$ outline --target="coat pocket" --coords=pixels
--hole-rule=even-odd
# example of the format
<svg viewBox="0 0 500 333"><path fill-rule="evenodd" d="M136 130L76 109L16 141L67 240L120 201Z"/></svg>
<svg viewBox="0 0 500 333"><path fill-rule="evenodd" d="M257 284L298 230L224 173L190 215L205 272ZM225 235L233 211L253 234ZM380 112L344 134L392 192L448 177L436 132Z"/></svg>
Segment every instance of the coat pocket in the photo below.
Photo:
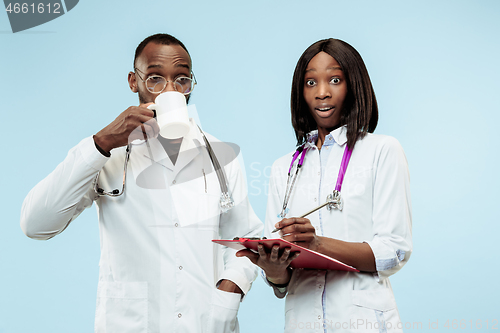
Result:
<svg viewBox="0 0 500 333"><path fill-rule="evenodd" d="M184 227L198 224L198 228L213 229L218 226L218 220L221 213L219 204L220 200L220 187L218 182L214 183L213 179L207 177L205 181L203 177L172 186L170 188L175 209L181 226ZM205 185L209 191L204 192Z"/></svg>
<svg viewBox="0 0 500 333"><path fill-rule="evenodd" d="M241 294L222 291L218 289L214 289L212 293L212 302L209 317L206 319L208 320L206 333L226 333L239 332L239 326L237 320L237 314L241 300Z"/></svg>
<svg viewBox="0 0 500 333"><path fill-rule="evenodd" d="M352 302L355 307L354 321L355 320L362 325L357 328L362 328L366 330L366 332L377 332L381 333L392 332L401 332L399 316L395 300L391 290L389 289L381 289L379 290L352 290Z"/></svg>
<svg viewBox="0 0 500 333"><path fill-rule="evenodd" d="M119 332L122 333L144 333L148 332L148 286L147 282L117 282L99 281L97 295L97 300L95 322L95 333L102 333Z"/></svg>
<svg viewBox="0 0 500 333"><path fill-rule="evenodd" d="M396 308L396 303L394 298L390 290L383 289L381 290L352 290L352 301L354 305L361 307L382 311L382 312L394 309Z"/></svg>

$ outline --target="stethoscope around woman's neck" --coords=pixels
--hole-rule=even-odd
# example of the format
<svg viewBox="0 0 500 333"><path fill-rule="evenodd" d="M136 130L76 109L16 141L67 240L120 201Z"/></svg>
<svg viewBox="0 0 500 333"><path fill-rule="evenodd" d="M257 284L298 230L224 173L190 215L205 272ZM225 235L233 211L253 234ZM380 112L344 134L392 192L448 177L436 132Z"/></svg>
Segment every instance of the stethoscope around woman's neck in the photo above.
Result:
<svg viewBox="0 0 500 333"><path fill-rule="evenodd" d="M299 172L302 168L305 156L307 152L312 147L306 147L306 144L299 146L293 155L291 163L288 172L287 183L281 213L277 216L284 219L288 211L288 203ZM327 203L319 206L301 217L304 217L309 214L326 205L328 210L337 209L341 211L343 208L343 201L341 195L341 189L345 173L352 154L352 149L349 149L346 144L335 188L333 192L327 196L326 201ZM298 158L298 162L294 174L292 171L294 164Z"/></svg>

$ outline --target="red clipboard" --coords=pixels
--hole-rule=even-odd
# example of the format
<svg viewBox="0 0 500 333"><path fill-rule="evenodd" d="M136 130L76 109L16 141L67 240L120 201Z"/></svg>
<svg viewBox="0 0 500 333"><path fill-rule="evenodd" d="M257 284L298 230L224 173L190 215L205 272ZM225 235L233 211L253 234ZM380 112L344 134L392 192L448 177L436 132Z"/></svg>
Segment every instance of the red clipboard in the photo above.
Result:
<svg viewBox="0 0 500 333"><path fill-rule="evenodd" d="M322 254L294 244L282 239L254 239L240 238L236 240L212 240L212 242L229 247L236 250L249 249L257 253L257 248L258 244L263 244L266 250L270 250L274 245L279 245L281 250L287 247L291 247L291 252L300 252L299 256L291 262L290 266L294 268L319 269L326 270L337 270L359 272L358 270L337 260Z"/></svg>

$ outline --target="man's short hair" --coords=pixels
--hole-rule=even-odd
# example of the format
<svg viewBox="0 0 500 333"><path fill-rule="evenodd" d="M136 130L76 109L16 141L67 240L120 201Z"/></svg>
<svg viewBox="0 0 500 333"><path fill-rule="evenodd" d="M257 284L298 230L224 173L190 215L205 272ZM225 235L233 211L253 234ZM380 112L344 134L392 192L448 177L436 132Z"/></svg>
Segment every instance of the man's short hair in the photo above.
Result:
<svg viewBox="0 0 500 333"><path fill-rule="evenodd" d="M140 43L136 49L135 53L134 62L134 68L137 66L135 66L137 58L141 55L141 54L145 47L151 42L153 42L157 44L168 45L178 45L182 47L188 54L190 56L188 51L184 44L181 41L174 37L168 34L160 33L158 34L152 35L146 38Z"/></svg>

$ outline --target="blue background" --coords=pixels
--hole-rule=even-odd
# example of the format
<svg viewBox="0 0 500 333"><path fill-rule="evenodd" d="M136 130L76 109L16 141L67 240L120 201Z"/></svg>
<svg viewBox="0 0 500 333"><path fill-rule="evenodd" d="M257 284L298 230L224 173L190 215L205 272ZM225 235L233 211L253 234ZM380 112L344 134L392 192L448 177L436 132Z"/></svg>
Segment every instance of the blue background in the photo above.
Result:
<svg viewBox="0 0 500 333"><path fill-rule="evenodd" d="M107 1L83 0L69 13L38 27L13 35L5 12L0 13L0 95L3 132L1 165L0 300L0 332L92 332L98 274L99 244L97 217L94 207L86 211L61 235L49 241L35 241L25 237L19 226L20 209L27 192L62 161L71 147L104 127L129 106L138 104L137 96L129 91L127 80L136 46L144 37L159 32L169 32L184 42L190 51L198 83L192 97L205 130L220 139L239 143L244 155L251 203L260 218L264 219L268 176L271 164L277 158L293 150L295 141L290 121L289 102L291 79L295 65L302 52L317 39L333 37L345 40L360 52L370 73L379 104L380 118L376 133L395 136L404 147L410 167L413 211L414 254L406 267L391 278L402 321L412 331L438 331L453 330L452 320L464 320L468 331L479 322L483 330L495 320L500 329L498 306L499 291L499 212L494 207L499 195L498 159L500 20L500 2L495 0L445 1L241 1ZM241 333L282 331L285 302L277 299L259 277L239 310Z"/></svg>

